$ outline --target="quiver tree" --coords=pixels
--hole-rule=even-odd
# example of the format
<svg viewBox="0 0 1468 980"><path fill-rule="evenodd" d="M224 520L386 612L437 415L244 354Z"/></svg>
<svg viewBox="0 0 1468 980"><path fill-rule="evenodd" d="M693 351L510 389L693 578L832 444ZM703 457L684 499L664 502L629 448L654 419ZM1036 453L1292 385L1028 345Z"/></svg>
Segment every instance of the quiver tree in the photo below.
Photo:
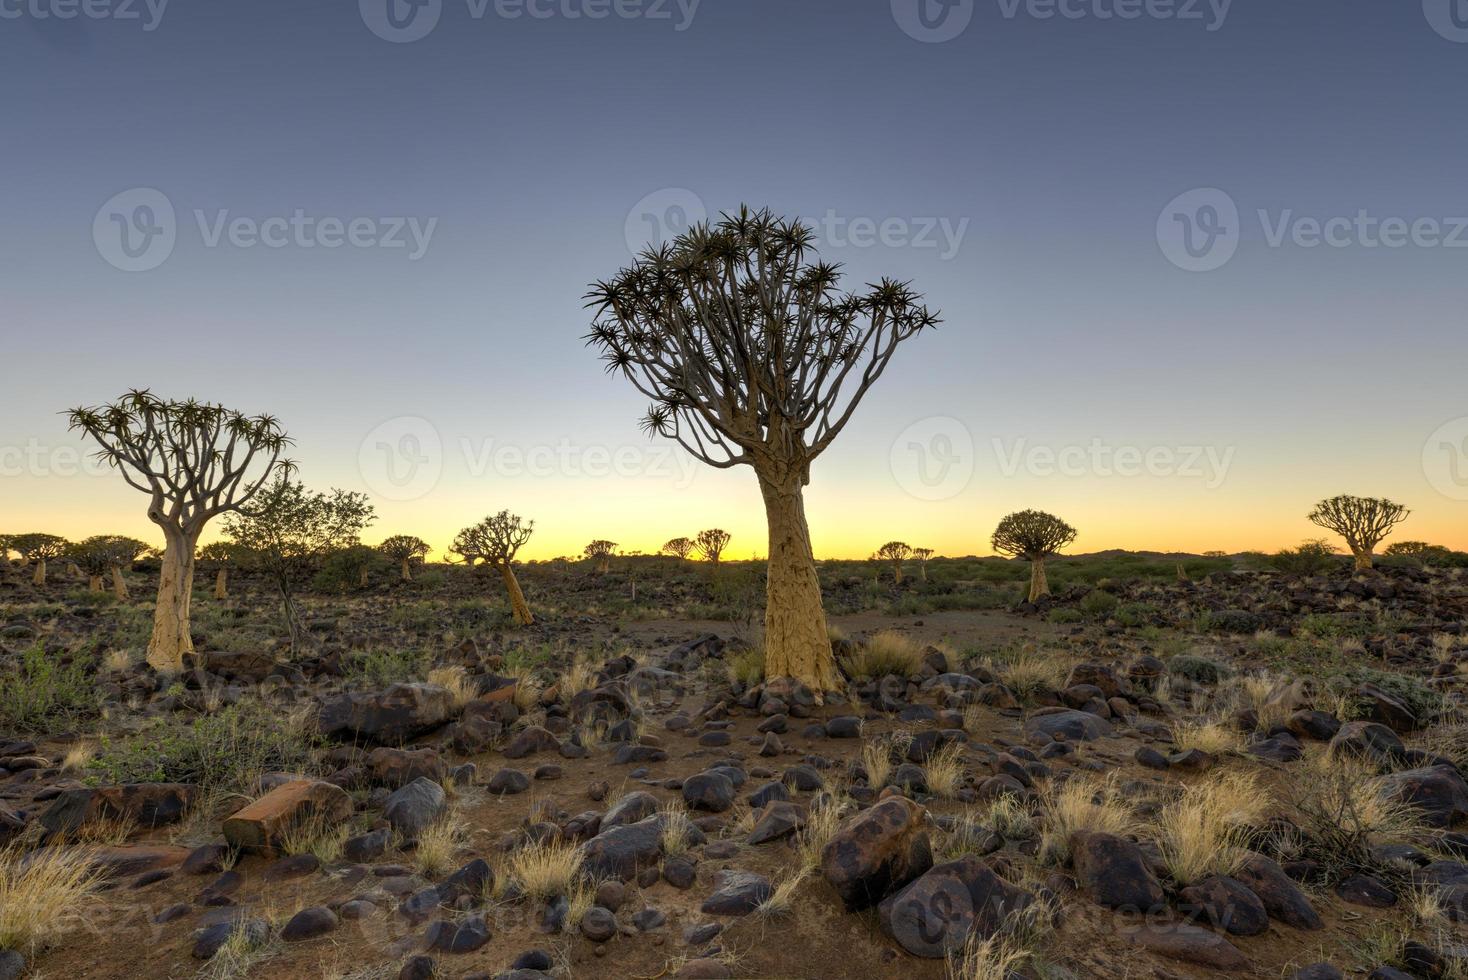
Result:
<svg viewBox="0 0 1468 980"><path fill-rule="evenodd" d="M472 567L478 562L483 561L499 570L509 597L514 618L521 625L534 625L534 620L512 567L516 553L527 542L533 531L534 521L525 521L506 510L486 518L477 524L460 531L450 547L450 554L455 555Z"/></svg>
<svg viewBox="0 0 1468 980"><path fill-rule="evenodd" d="M903 581L903 562L912 555L912 549L905 542L893 541L880 546L873 559L891 564L894 572L895 582L900 585Z"/></svg>
<svg viewBox="0 0 1468 980"><path fill-rule="evenodd" d="M35 564L32 581L35 586L40 587L46 585L47 571L47 563L61 558L66 554L68 543L66 539L60 536L44 533L26 533L12 537L9 546L20 553L24 562Z"/></svg>
<svg viewBox="0 0 1468 980"><path fill-rule="evenodd" d="M997 553L1014 558L1023 558L1031 562L1032 570L1028 600L1033 603L1041 596L1050 594L1044 566L1045 560L1073 542L1077 534L1076 529L1054 515L1034 510L1026 510L1008 515L1000 521L991 539L992 548Z"/></svg>
<svg viewBox="0 0 1468 980"><path fill-rule="evenodd" d="M93 438L101 448L97 455L117 468L129 485L149 495L148 517L161 528L165 541L158 594L147 660L157 670L175 674L182 669L184 655L192 652L189 612L197 542L205 526L213 517L239 512L277 472L289 470L291 464L281 455L290 442L273 416L250 417L216 404L162 400L145 391L132 391L111 405L71 410L70 426Z"/></svg>
<svg viewBox="0 0 1468 980"><path fill-rule="evenodd" d="M927 582L926 563L932 557L934 553L933 549L919 547L912 550L912 557L918 562L920 578L921 582Z"/></svg>
<svg viewBox="0 0 1468 980"><path fill-rule="evenodd" d="M679 537L670 540L663 545L661 550L664 554L681 559L686 560L695 547L693 540L686 537Z"/></svg>
<svg viewBox="0 0 1468 980"><path fill-rule="evenodd" d="M422 563L426 558L430 550L429 544L420 538L409 535L396 535L386 539L378 545L378 551L388 560L397 564L399 568L401 581L412 582L411 564Z"/></svg>
<svg viewBox="0 0 1468 980"><path fill-rule="evenodd" d="M215 570L214 598L220 600L228 598L229 573L232 568L245 562L246 558L245 550L237 543L226 541L216 541L200 547L196 560Z"/></svg>
<svg viewBox="0 0 1468 980"><path fill-rule="evenodd" d="M328 557L359 544L360 534L375 520L375 513L365 494L335 489L325 492L311 492L300 483L282 475L263 490L247 509L226 519L225 529L232 542L251 555L252 563L267 575L277 590L293 649L297 649L309 639L295 597L301 585L320 569Z"/></svg>
<svg viewBox="0 0 1468 980"><path fill-rule="evenodd" d="M130 596L123 574L123 569L129 569L141 557L151 550L147 544L139 540L121 536L111 536L109 549L110 565L109 569L115 598L126 601Z"/></svg>
<svg viewBox="0 0 1468 980"><path fill-rule="evenodd" d="M712 564L717 565L720 561L722 553L726 548L731 538L729 533L721 529L715 528L701 531L694 540L694 549L702 558Z"/></svg>
<svg viewBox="0 0 1468 980"><path fill-rule="evenodd" d="M598 539L588 543L583 552L585 557L595 562L597 574L606 574L610 569L610 560L616 549L618 543L602 539Z"/></svg>
<svg viewBox="0 0 1468 980"><path fill-rule="evenodd" d="M1374 549L1391 531L1394 526L1406 519L1410 512L1406 507L1384 498L1369 498L1342 495L1320 501L1309 515L1310 522L1335 532L1343 537L1355 558L1355 570L1360 571L1372 569Z"/></svg>
<svg viewBox="0 0 1468 980"><path fill-rule="evenodd" d="M813 232L801 223L742 208L738 214L696 226L672 242L648 250L610 280L595 284L587 298L595 313L588 342L601 349L610 370L620 372L653 402L642 423L647 432L673 438L698 459L718 468L748 465L755 471L766 508L769 542L765 625L766 677L795 677L819 694L838 687L839 679L827 632L803 498L812 463L835 439L903 341L938 322L906 283L886 279L857 293L842 293L839 266L815 260Z"/></svg>

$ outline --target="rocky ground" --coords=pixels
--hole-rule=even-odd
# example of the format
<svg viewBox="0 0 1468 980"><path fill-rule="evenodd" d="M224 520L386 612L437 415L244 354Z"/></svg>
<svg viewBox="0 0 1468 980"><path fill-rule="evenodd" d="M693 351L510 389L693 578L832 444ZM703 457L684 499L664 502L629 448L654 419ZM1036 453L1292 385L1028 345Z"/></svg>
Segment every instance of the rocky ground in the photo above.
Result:
<svg viewBox="0 0 1468 980"><path fill-rule="evenodd" d="M378 585L364 595L308 597L313 645L292 654L280 640L269 590L245 580L223 601L199 595L197 664L167 687L138 658L148 604L100 599L61 577L41 589L12 572L0 592L0 843L0 976L143 977L1119 977L1468 977L1460 919L1468 915L1467 732L1457 707L1468 643L1468 578L1404 563L1374 573L1300 578L1252 569L1067 584L1036 607L937 601L967 587L934 564L934 583L897 596L854 569L830 576L834 648L851 683L823 704L789 682L763 683L748 645L743 585L648 576L607 579L559 568L523 576L543 623L515 631L469 577ZM87 878L74 901L42 906L35 884L49 859Z"/></svg>

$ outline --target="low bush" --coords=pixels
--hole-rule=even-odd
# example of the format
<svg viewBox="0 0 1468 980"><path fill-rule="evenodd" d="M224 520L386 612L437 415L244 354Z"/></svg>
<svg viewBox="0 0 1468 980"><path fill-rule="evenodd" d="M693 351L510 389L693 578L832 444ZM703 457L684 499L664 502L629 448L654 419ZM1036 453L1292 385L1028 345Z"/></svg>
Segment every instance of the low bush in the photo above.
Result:
<svg viewBox="0 0 1468 980"><path fill-rule="evenodd" d="M8 669L0 668L0 730L28 734L44 734L55 728L68 726L75 720L95 715L100 707L100 699L87 671L77 662L64 666L39 643L22 652L17 662Z"/></svg>

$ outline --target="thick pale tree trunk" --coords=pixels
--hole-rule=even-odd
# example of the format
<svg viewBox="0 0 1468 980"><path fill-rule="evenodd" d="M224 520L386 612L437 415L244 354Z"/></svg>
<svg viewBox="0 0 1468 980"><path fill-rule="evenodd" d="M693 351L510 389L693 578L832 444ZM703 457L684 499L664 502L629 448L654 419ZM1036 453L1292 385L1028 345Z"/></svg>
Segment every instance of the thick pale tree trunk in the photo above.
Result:
<svg viewBox="0 0 1468 980"><path fill-rule="evenodd" d="M927 582L926 567L926 563L920 563L920 580L925 583Z"/></svg>
<svg viewBox="0 0 1468 980"><path fill-rule="evenodd" d="M359 588L367 588L369 584L369 572L367 568L361 568L359 575Z"/></svg>
<svg viewBox="0 0 1468 980"><path fill-rule="evenodd" d="M534 625L534 619L518 582L509 563L498 566L508 593L515 621L521 625Z"/></svg>
<svg viewBox="0 0 1468 980"><path fill-rule="evenodd" d="M213 592L214 598L222 600L228 597L228 568L220 568L217 572Z"/></svg>
<svg viewBox="0 0 1468 980"><path fill-rule="evenodd" d="M120 567L114 565L111 570L111 575L114 595L119 600L125 601L129 599L129 593L128 588Z"/></svg>
<svg viewBox="0 0 1468 980"><path fill-rule="evenodd" d="M90 575L88 585L89 591L99 593L104 591L103 582L101 575Z"/></svg>
<svg viewBox="0 0 1468 980"><path fill-rule="evenodd" d="M768 521L769 546L765 624L765 672L767 678L794 677L817 693L838 689L839 681L826 623L810 537L803 504L803 480L798 476L773 477L763 472L758 473Z"/></svg>
<svg viewBox="0 0 1468 980"><path fill-rule="evenodd" d="M597 569L599 574L608 574L610 567L610 560L608 556L603 556L598 559Z"/></svg>
<svg viewBox="0 0 1468 980"><path fill-rule="evenodd" d="M34 586L40 587L46 585L46 578L47 566L45 558L37 560L37 564L34 572L32 581Z"/></svg>
<svg viewBox="0 0 1468 980"><path fill-rule="evenodd" d="M903 583L904 577L903 569L901 564L894 564L895 584L900 585Z"/></svg>
<svg viewBox="0 0 1468 980"><path fill-rule="evenodd" d="M165 527L166 543L162 563L152 636L148 645L147 663L160 673L175 674L182 673L185 655L193 653L190 625L190 607L194 570L194 560L197 536Z"/></svg>
<svg viewBox="0 0 1468 980"><path fill-rule="evenodd" d="M410 571L409 558L403 558L400 567L402 581L407 582L412 582L412 577Z"/></svg>
<svg viewBox="0 0 1468 980"><path fill-rule="evenodd" d="M1032 558L1032 571L1029 594L1029 602L1035 602L1042 596L1049 595L1050 591L1044 567L1044 558Z"/></svg>
<svg viewBox="0 0 1468 980"><path fill-rule="evenodd" d="M1367 571L1373 569L1373 555L1371 550L1367 549L1359 549L1354 552L1355 562L1355 571Z"/></svg>

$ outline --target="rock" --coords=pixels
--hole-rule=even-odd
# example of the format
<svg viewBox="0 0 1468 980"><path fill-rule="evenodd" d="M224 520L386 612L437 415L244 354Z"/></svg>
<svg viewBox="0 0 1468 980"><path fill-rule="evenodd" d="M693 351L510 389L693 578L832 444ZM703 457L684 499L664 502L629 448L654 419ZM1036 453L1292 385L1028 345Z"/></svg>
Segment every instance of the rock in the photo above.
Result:
<svg viewBox="0 0 1468 980"><path fill-rule="evenodd" d="M1393 766L1405 753L1405 746L1395 732L1383 725L1368 721L1353 721L1342 725L1329 744L1330 753L1342 753L1349 757L1365 759L1382 766Z"/></svg>
<svg viewBox="0 0 1468 980"><path fill-rule="evenodd" d="M726 811L732 807L735 799L735 786L728 776L717 772L706 771L689 777L683 784L682 795L685 803L691 810L701 810L718 813Z"/></svg>
<svg viewBox="0 0 1468 980"><path fill-rule="evenodd" d="M889 893L913 880L932 867L931 845L926 830L927 814L922 808L906 798L892 797L882 801L848 819L822 850L821 870L850 912L877 904Z"/></svg>
<svg viewBox="0 0 1468 980"><path fill-rule="evenodd" d="M1291 715L1286 722L1286 727L1299 738L1328 742L1340 731L1341 723L1332 715L1323 711L1311 710L1300 710Z"/></svg>
<svg viewBox="0 0 1468 980"><path fill-rule="evenodd" d="M747 839L748 844L757 845L788 836L803 827L806 821L806 811L802 806L786 801L772 801L754 816L754 825Z"/></svg>
<svg viewBox="0 0 1468 980"><path fill-rule="evenodd" d="M623 796L608 810L601 820L600 827L604 830L628 824L636 823L658 812L660 803L656 797L646 791L634 791Z"/></svg>
<svg viewBox="0 0 1468 980"><path fill-rule="evenodd" d="M585 937L593 942L605 942L617 935L618 927L615 916L611 910L598 906L594 906L586 911L579 925L580 931Z"/></svg>
<svg viewBox="0 0 1468 980"><path fill-rule="evenodd" d="M1140 765L1147 768L1164 771L1168 769L1170 765L1166 756L1157 750L1147 746L1138 747L1134 755L1134 761Z"/></svg>
<svg viewBox="0 0 1468 980"><path fill-rule="evenodd" d="M1434 827L1447 828L1468 816L1468 785L1458 771L1448 766L1435 766L1389 774L1383 777L1383 794L1393 801L1409 804L1420 811L1425 822Z"/></svg>
<svg viewBox="0 0 1468 980"><path fill-rule="evenodd" d="M1372 721L1382 723L1399 733L1412 732L1417 726L1418 720L1414 714L1401 700L1372 684L1367 683L1359 686L1356 691L1356 695L1364 704L1366 717Z"/></svg>
<svg viewBox="0 0 1468 980"><path fill-rule="evenodd" d="M1110 735L1112 731L1110 724L1100 717L1088 712L1061 708L1042 708L1033 713L1025 724L1025 732L1031 736L1041 734L1054 738L1058 736L1069 741L1092 741Z"/></svg>
<svg viewBox="0 0 1468 980"><path fill-rule="evenodd" d="M860 718L855 716L838 716L827 720L824 727L826 736L830 738L859 738L862 730L862 722Z"/></svg>
<svg viewBox="0 0 1468 980"><path fill-rule="evenodd" d="M1298 929L1307 930L1321 930L1325 926L1306 897L1277 864L1265 856L1251 852L1233 876L1252 891L1258 897L1271 918Z"/></svg>
<svg viewBox="0 0 1468 980"><path fill-rule="evenodd" d="M1222 929L1232 935L1249 936L1262 934L1268 927L1268 914L1261 900L1249 888L1233 878L1221 876L1212 876L1184 889L1179 894L1179 911L1188 914L1190 921L1196 915L1215 928Z"/></svg>
<svg viewBox="0 0 1468 980"><path fill-rule="evenodd" d="M341 924L338 916L329 909L322 906L314 906L303 909L295 914L281 930L281 938L287 942L297 942L317 938L333 931Z"/></svg>
<svg viewBox="0 0 1468 980"><path fill-rule="evenodd" d="M446 767L436 750L429 748L415 750L381 747L372 751L366 758L370 777L375 784L394 789L399 788L420 777L442 782L446 775Z"/></svg>
<svg viewBox="0 0 1468 980"><path fill-rule="evenodd" d="M1327 962L1318 962L1303 967L1292 974L1291 980L1345 980L1342 971Z"/></svg>
<svg viewBox="0 0 1468 980"><path fill-rule="evenodd" d="M476 858L457 870L437 886L440 903L445 906L454 907L464 903L477 904L493 890L495 878L493 870L485 860Z"/></svg>
<svg viewBox="0 0 1468 980"><path fill-rule="evenodd" d="M601 883L597 888L594 899L595 904L615 913L625 902L626 894L626 886L620 881L607 881Z"/></svg>
<svg viewBox="0 0 1468 980"><path fill-rule="evenodd" d="M405 962L398 975L398 980L434 980L436 973L436 963L431 957L424 955L419 955L411 958Z"/></svg>
<svg viewBox="0 0 1468 980"><path fill-rule="evenodd" d="M191 954L195 959L204 960L212 959L237 931L244 933L246 943L251 947L263 945L270 937L270 926L264 919L248 919L241 921L232 918L203 927L194 934Z"/></svg>
<svg viewBox="0 0 1468 980"><path fill-rule="evenodd" d="M1089 891L1098 905L1118 910L1148 913L1159 907L1165 907L1166 897L1145 856L1137 844L1116 835L1097 832L1079 832L1072 835L1070 845L1077 884Z"/></svg>
<svg viewBox="0 0 1468 980"><path fill-rule="evenodd" d="M260 650L247 651L207 651L202 657L204 667L210 673L218 675L228 680L245 680L258 683L273 673L280 664L271 652Z"/></svg>
<svg viewBox="0 0 1468 980"><path fill-rule="evenodd" d="M560 747L560 743L552 733L540 726L530 726L519 733L503 751L505 758L514 760L542 752L556 752Z"/></svg>
<svg viewBox="0 0 1468 980"><path fill-rule="evenodd" d="M1342 900L1352 904L1375 908L1389 908L1396 905L1398 899L1396 893L1382 881L1374 876L1363 874L1350 875L1338 883L1335 889L1336 893Z"/></svg>
<svg viewBox="0 0 1468 980"><path fill-rule="evenodd" d="M20 980L25 970L25 959L19 952L12 950L2 950L0 954L0 980Z"/></svg>
<svg viewBox="0 0 1468 980"><path fill-rule="evenodd" d="M824 788L824 780L818 771L810 765L797 765L789 768L782 774L781 781L787 786L802 792L813 792Z"/></svg>
<svg viewBox="0 0 1468 980"><path fill-rule="evenodd" d="M1074 666L1062 687L1069 688L1078 685L1088 685L1098 688L1105 698L1131 695L1130 685L1122 678L1118 677L1110 666L1096 663L1082 663Z"/></svg>
<svg viewBox="0 0 1468 980"><path fill-rule="evenodd" d="M183 862L180 869L184 874L197 875L217 873L223 870L231 852L227 845L215 843L195 847Z"/></svg>
<svg viewBox="0 0 1468 980"><path fill-rule="evenodd" d="M630 880L643 870L657 865L662 853L661 835L668 818L665 814L657 814L635 823L605 829L582 845L583 863L587 873L599 878L612 878L622 881ZM688 828L690 846L699 846L706 842L706 836L694 825Z"/></svg>
<svg viewBox="0 0 1468 980"><path fill-rule="evenodd" d="M448 690L438 685L401 683L376 693L345 693L324 699L318 713L318 725L322 734L330 736L354 736L386 745L397 745L434 730L449 720L452 710L452 700Z"/></svg>
<svg viewBox="0 0 1468 980"><path fill-rule="evenodd" d="M285 834L309 821L323 823L328 826L339 824L349 819L354 809L350 795L337 786L318 780L298 779L280 785L226 819L222 827L225 838L233 848L273 856L277 851Z"/></svg>
<svg viewBox="0 0 1468 980"><path fill-rule="evenodd" d="M677 980L728 980L734 976L730 967L717 959L709 958L699 958L686 961L673 976Z"/></svg>
<svg viewBox="0 0 1468 980"><path fill-rule="evenodd" d="M491 777L487 784L489 792L499 795L514 795L526 791L530 785L530 779L521 771L510 768L502 768Z"/></svg>
<svg viewBox="0 0 1468 980"><path fill-rule="evenodd" d="M348 838L342 845L342 856L347 860L359 863L369 863L383 856L391 842L391 832L384 828Z"/></svg>
<svg viewBox="0 0 1468 980"><path fill-rule="evenodd" d="M748 796L748 802L752 808L761 808L771 802L790 799L790 794L784 783L771 781L764 784Z"/></svg>
<svg viewBox="0 0 1468 980"><path fill-rule="evenodd" d="M1257 757L1276 762L1287 763L1299 760L1303 755L1303 748L1292 735L1280 734L1279 735L1250 743L1247 747L1247 752Z"/></svg>
<svg viewBox="0 0 1468 980"><path fill-rule="evenodd" d="M1215 970L1244 971L1249 967L1249 961L1241 952L1220 935L1198 927L1174 923L1151 923L1138 929L1122 932L1127 939L1158 955Z"/></svg>
<svg viewBox="0 0 1468 980"><path fill-rule="evenodd" d="M768 877L750 872L734 870L719 871L715 881L716 889L702 904L700 910L705 914L741 916L751 913L771 895L773 887Z"/></svg>
<svg viewBox="0 0 1468 980"><path fill-rule="evenodd" d="M136 875L163 868L177 868L185 861L191 852L188 847L160 844L137 844L111 847L106 846L92 847L86 851L89 862L102 877L110 879Z"/></svg>
<svg viewBox="0 0 1468 980"><path fill-rule="evenodd" d="M427 949L453 954L471 953L485 946L492 937L491 930L484 916L474 915L459 921L440 919L432 923L425 934L425 945Z"/></svg>
<svg viewBox="0 0 1468 980"><path fill-rule="evenodd" d="M436 820L446 807L446 794L440 785L427 779L419 778L391 794L384 807L384 816L393 829L405 837L414 838Z"/></svg>
<svg viewBox="0 0 1468 980"><path fill-rule="evenodd" d="M928 958L939 958L964 948L971 939L976 942L986 940L996 933L1009 915L1029 905L1033 896L1004 881L977 857L970 855L955 861L936 866L879 903L879 916L883 931L912 955Z"/></svg>
<svg viewBox="0 0 1468 980"><path fill-rule="evenodd" d="M692 887L696 882L696 868L688 858L679 856L665 859L662 866L662 878L672 886L681 890L686 890Z"/></svg>
<svg viewBox="0 0 1468 980"><path fill-rule="evenodd" d="M135 823L144 828L156 828L178 822L193 803L198 788L190 784L166 783L144 783L95 788L75 788L61 791L39 818L40 825L50 834L70 834L95 820L110 820Z"/></svg>

